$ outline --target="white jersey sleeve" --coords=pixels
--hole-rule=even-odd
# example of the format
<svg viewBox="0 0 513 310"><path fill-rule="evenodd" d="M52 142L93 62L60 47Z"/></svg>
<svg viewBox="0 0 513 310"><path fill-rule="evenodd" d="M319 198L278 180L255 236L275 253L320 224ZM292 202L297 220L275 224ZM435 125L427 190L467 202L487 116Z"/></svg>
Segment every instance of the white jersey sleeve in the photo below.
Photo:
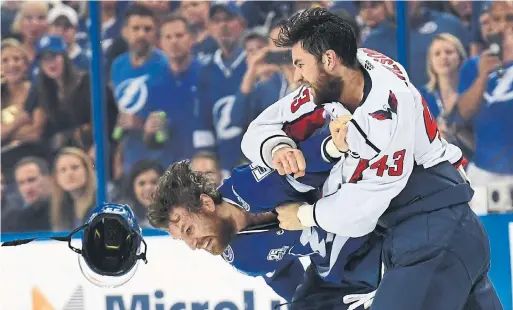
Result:
<svg viewBox="0 0 513 310"><path fill-rule="evenodd" d="M243 137L241 144L242 153L252 162L262 166L272 168L272 150L277 146L281 144L288 145L296 149L296 141L301 141L324 123L325 112L323 108L319 107L314 104L312 95L309 89L305 87L301 87L270 106L260 114L257 118L252 121ZM316 124L320 126L315 127Z"/></svg>

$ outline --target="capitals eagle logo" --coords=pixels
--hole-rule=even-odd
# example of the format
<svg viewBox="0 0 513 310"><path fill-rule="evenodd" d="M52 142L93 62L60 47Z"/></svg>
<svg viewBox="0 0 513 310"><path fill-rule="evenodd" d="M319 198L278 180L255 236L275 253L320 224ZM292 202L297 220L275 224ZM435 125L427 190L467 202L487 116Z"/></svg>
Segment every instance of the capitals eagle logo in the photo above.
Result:
<svg viewBox="0 0 513 310"><path fill-rule="evenodd" d="M392 119L392 114L397 114L397 109L398 103L395 94L390 91L388 101L388 107L385 106L383 110L378 110L369 114L369 115L378 120L383 120Z"/></svg>

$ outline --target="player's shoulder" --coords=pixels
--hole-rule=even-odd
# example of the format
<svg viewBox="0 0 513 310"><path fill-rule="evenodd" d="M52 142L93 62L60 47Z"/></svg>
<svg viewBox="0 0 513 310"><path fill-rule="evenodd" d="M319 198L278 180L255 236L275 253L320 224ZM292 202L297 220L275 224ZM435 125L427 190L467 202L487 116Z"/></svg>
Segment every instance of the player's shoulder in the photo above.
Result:
<svg viewBox="0 0 513 310"><path fill-rule="evenodd" d="M386 88L389 87L398 87L402 88L408 85L404 83L410 81L409 77L404 67L400 63L388 56L375 50L366 48L360 48L357 52L357 59L358 61L369 75L373 81L373 88L378 87Z"/></svg>
<svg viewBox="0 0 513 310"><path fill-rule="evenodd" d="M314 103L312 90L306 86L301 86L296 89L284 97L278 100L275 104L280 106L283 112L283 116L285 117L284 121L291 121L297 118L302 115L309 113L316 109L318 106Z"/></svg>

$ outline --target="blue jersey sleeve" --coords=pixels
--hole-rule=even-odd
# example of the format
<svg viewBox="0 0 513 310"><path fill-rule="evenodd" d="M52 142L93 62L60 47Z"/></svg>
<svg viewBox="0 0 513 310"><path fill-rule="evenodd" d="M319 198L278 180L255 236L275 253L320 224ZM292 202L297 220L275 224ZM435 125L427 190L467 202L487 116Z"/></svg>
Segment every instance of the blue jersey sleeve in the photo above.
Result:
<svg viewBox="0 0 513 310"><path fill-rule="evenodd" d="M224 200L226 200L239 206L252 213L260 213L272 211L280 204L288 202L315 202L319 197L319 191L315 188L311 186L303 185L303 191L299 191L288 182L286 177L281 176L274 170L262 167L253 164L238 167L232 170L231 178L225 179L223 184L219 189ZM320 176L325 179L326 176Z"/></svg>

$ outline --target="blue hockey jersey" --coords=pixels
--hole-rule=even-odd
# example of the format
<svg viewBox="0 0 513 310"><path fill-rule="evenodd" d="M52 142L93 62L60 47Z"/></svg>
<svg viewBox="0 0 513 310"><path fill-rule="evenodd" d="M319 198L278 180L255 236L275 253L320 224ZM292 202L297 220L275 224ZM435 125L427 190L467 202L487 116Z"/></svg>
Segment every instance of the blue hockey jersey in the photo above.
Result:
<svg viewBox="0 0 513 310"><path fill-rule="evenodd" d="M216 138L217 150L223 172L226 173L239 164L243 158L240 145L244 131L241 127L234 124L231 118L231 112L235 103L235 97L247 68L245 60L245 52L240 48L228 61L221 58L221 50L215 52L209 64L205 64L200 80L199 93L200 91L200 105L203 107L210 107L212 112L212 126L215 130Z"/></svg>
<svg viewBox="0 0 513 310"><path fill-rule="evenodd" d="M297 271L297 260L301 257L308 256L320 276L329 282L346 284L350 287L360 288L377 287L377 282L379 278L380 251L374 251L369 268L360 268L355 271L350 271L347 267L353 256L360 257L362 249L366 250L368 245L368 236L357 238L350 238L340 237L315 228L309 228L302 231L284 231L276 225L264 229L248 230L239 234L222 255L225 260L241 271L252 276L263 276L271 287L285 298L284 292L290 292L293 287L297 287L298 277L290 269ZM232 170L231 178L225 179L219 189L224 200L245 210L254 213L266 212L274 210L278 204L285 202L313 202L319 198L320 192L315 186L320 187L327 176L320 173L311 175L307 174L304 178L310 185L302 184L290 177L283 177L273 170L257 166L253 164L239 167ZM269 277L279 275L275 279ZM286 273L281 270L287 268Z"/></svg>

